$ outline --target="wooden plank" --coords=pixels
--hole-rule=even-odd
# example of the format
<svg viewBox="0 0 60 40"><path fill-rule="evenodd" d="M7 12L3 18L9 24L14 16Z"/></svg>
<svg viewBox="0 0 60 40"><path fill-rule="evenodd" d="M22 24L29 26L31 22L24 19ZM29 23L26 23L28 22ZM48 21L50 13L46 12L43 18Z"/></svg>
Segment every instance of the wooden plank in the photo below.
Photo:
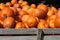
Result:
<svg viewBox="0 0 60 40"><path fill-rule="evenodd" d="M49 36L44 36L43 40L60 40L60 36L56 35L56 36L51 35Z"/></svg>
<svg viewBox="0 0 60 40"><path fill-rule="evenodd" d="M3 35L8 34L6 35L13 34L38 34L38 29L0 29L0 35Z"/></svg>
<svg viewBox="0 0 60 40"><path fill-rule="evenodd" d="M37 39L38 40L42 40L43 36L43 31L42 30L38 30Z"/></svg>
<svg viewBox="0 0 60 40"><path fill-rule="evenodd" d="M47 29L42 29L43 33L46 34L60 34L60 28L55 28L51 29L53 28L49 28Z"/></svg>
<svg viewBox="0 0 60 40"><path fill-rule="evenodd" d="M37 36L0 36L0 40L37 40Z"/></svg>

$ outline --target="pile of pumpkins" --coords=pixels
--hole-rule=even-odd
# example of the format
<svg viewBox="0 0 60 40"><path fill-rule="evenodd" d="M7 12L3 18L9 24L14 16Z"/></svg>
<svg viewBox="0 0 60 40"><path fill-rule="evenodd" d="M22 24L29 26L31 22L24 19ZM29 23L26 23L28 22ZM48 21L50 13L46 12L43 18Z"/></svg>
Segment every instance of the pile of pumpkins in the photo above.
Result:
<svg viewBox="0 0 60 40"><path fill-rule="evenodd" d="M22 28L36 28L40 29L49 28L60 28L60 9L58 8L57 10L54 6L50 6L50 7L44 4L40 4L36 6L35 4L28 5L30 4L26 1L20 0L19 1L15 0L11 0L11 2L8 2L4 4L5 3L0 3L0 28L8 28L6 29L11 28L19 29Z"/></svg>

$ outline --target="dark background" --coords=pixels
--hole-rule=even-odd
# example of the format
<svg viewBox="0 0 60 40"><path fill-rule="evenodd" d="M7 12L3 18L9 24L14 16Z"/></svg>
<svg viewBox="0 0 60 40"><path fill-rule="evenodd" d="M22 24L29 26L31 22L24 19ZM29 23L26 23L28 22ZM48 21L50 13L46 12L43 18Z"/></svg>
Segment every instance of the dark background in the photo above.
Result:
<svg viewBox="0 0 60 40"><path fill-rule="evenodd" d="M49 6L52 6L50 5L57 7L55 8L59 8L60 6L60 0L25 0L23 1L28 1L30 5L31 4L33 3L37 5L40 3L43 3ZM5 3L10 1L12 0L0 0L0 2L4 2Z"/></svg>

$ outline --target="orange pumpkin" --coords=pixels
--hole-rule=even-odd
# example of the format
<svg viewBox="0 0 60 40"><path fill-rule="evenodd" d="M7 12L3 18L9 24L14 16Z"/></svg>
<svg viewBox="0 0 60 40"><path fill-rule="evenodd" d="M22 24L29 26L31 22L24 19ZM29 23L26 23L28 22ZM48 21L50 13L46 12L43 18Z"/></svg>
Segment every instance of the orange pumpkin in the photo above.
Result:
<svg viewBox="0 0 60 40"><path fill-rule="evenodd" d="M0 9L4 9L5 7L5 6L2 2L0 5Z"/></svg>
<svg viewBox="0 0 60 40"><path fill-rule="evenodd" d="M54 24L56 16L57 15L53 15L47 18L47 23L48 23L50 28L56 28L55 24Z"/></svg>
<svg viewBox="0 0 60 40"><path fill-rule="evenodd" d="M12 17L13 15L13 11L8 7L7 7L1 10L1 18L4 19L7 17Z"/></svg>
<svg viewBox="0 0 60 40"><path fill-rule="evenodd" d="M42 9L46 14L48 10L48 7L47 6L43 4L39 4L37 7L38 9Z"/></svg>
<svg viewBox="0 0 60 40"><path fill-rule="evenodd" d="M27 1L23 1L21 5L22 6L28 5L28 2Z"/></svg>
<svg viewBox="0 0 60 40"><path fill-rule="evenodd" d="M49 17L56 14L57 13L57 9L55 7L51 7L48 11L47 16Z"/></svg>
<svg viewBox="0 0 60 40"><path fill-rule="evenodd" d="M26 11L27 13L30 7L29 5L26 5L22 7L22 10Z"/></svg>
<svg viewBox="0 0 60 40"><path fill-rule="evenodd" d="M58 13L57 11L55 21L55 26L58 28L60 28L60 9L58 9Z"/></svg>
<svg viewBox="0 0 60 40"><path fill-rule="evenodd" d="M20 16L27 15L27 12L23 10L20 10L19 13Z"/></svg>
<svg viewBox="0 0 60 40"><path fill-rule="evenodd" d="M56 18L55 20L55 24L56 28L60 28L60 18Z"/></svg>
<svg viewBox="0 0 60 40"><path fill-rule="evenodd" d="M15 27L15 29L25 28L25 26L22 22L18 22Z"/></svg>
<svg viewBox="0 0 60 40"><path fill-rule="evenodd" d="M11 7L13 5L9 2L8 2L5 4L7 7Z"/></svg>
<svg viewBox="0 0 60 40"><path fill-rule="evenodd" d="M49 28L48 24L47 24L46 20L42 19L40 19L40 21L37 26L38 29L42 29Z"/></svg>
<svg viewBox="0 0 60 40"><path fill-rule="evenodd" d="M3 27L6 28L13 28L15 25L15 21L13 17L8 17L4 20L3 25Z"/></svg>
<svg viewBox="0 0 60 40"><path fill-rule="evenodd" d="M31 4L30 8L31 7L32 8L36 8L36 5L35 4Z"/></svg>
<svg viewBox="0 0 60 40"><path fill-rule="evenodd" d="M23 0L19 0L18 3L21 7L21 4L22 6Z"/></svg>
<svg viewBox="0 0 60 40"><path fill-rule="evenodd" d="M24 15L22 18L22 22L28 25L29 28L32 28L36 26L37 25L37 21L36 17L35 17L28 15Z"/></svg>
<svg viewBox="0 0 60 40"><path fill-rule="evenodd" d="M45 11L38 9L31 8L28 10L28 14L39 18L41 19L45 18L45 17L47 14L43 12Z"/></svg>
<svg viewBox="0 0 60 40"><path fill-rule="evenodd" d="M20 5L17 3L13 5L13 7L18 8L20 8Z"/></svg>
<svg viewBox="0 0 60 40"><path fill-rule="evenodd" d="M13 5L17 3L17 0L11 0L11 4Z"/></svg>

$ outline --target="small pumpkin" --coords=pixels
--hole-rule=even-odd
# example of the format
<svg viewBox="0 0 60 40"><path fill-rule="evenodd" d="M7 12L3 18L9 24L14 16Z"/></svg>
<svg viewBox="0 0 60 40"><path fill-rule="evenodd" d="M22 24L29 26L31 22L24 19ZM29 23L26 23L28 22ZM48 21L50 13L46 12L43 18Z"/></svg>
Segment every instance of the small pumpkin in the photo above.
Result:
<svg viewBox="0 0 60 40"><path fill-rule="evenodd" d="M15 24L15 21L13 17L7 17L4 21L3 23L3 27L6 28L14 28Z"/></svg>

